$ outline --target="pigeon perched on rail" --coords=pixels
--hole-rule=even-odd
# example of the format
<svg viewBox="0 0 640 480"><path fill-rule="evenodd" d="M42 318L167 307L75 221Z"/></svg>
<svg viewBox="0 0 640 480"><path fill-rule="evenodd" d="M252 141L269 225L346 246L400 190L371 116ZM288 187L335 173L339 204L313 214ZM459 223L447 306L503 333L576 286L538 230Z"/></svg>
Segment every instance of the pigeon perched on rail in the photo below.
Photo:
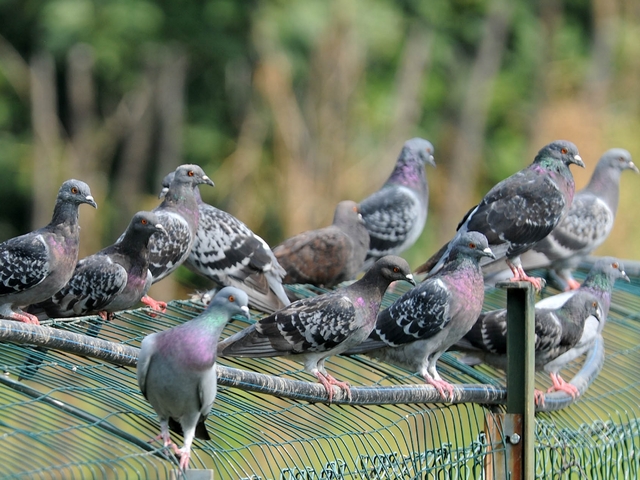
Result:
<svg viewBox="0 0 640 480"><path fill-rule="evenodd" d="M256 309L270 313L290 304L282 284L286 272L279 264L270 247L262 238L255 234L242 222L232 215L202 201L199 189L194 189L199 212L199 222L196 237L189 255L184 265L211 280L219 286L234 286L243 290L248 294L250 305ZM165 195L174 176L173 171L163 179L161 197Z"/></svg>
<svg viewBox="0 0 640 480"><path fill-rule="evenodd" d="M457 236L467 231L479 231L487 237L490 246L499 261L505 259L514 276L511 281L530 281L538 291L543 286L540 279L526 275L520 260L520 256L549 234L560 221L571 205L574 194L575 184L569 165L574 164L584 167L584 163L578 153L577 147L571 142L560 140L552 143L541 149L531 165L495 185L485 196L480 203L466 214L458 227ZM416 271L420 273L433 272L440 268L446 258L450 243L444 246Z"/></svg>
<svg viewBox="0 0 640 480"><path fill-rule="evenodd" d="M195 191L201 183L214 186L213 182L198 165L187 164L179 166L175 171L173 179L167 191L161 204L153 210L168 235L152 237L149 246L149 269L153 277L152 284L160 281L179 267L188 257L196 238L199 220L199 210L195 195ZM164 309L167 305L163 302L158 302L145 295L141 301L155 309Z"/></svg>
<svg viewBox="0 0 640 480"><path fill-rule="evenodd" d="M204 423L212 407L217 391L216 352L218 340L223 329L232 316L239 315L249 318L248 299L246 293L234 287L225 287L215 295L203 313L191 320L165 331L150 334L143 339L138 359L137 374L138 386L159 417L161 429L160 439L180 456L180 468L185 471L189 464L191 444L194 438L209 440L210 438ZM184 446L179 450L170 439L169 429L184 436Z"/></svg>
<svg viewBox="0 0 640 480"><path fill-rule="evenodd" d="M370 236L370 243L366 261L363 269L367 269L380 257L391 254L398 255L412 246L422 233L427 218L429 193L425 165L429 164L435 167L433 145L428 141L421 138L414 138L405 142L392 173L381 189L364 199L359 205Z"/></svg>
<svg viewBox="0 0 640 480"><path fill-rule="evenodd" d="M267 357L287 355L294 356L304 363L305 371L315 376L325 388L330 402L333 398L333 384L344 389L350 397L349 384L337 380L326 372L324 364L328 357L345 352L366 339L375 325L376 317L385 291L390 283L397 280L405 280L415 285L409 266L405 260L396 256L387 256L378 260L362 278L346 287L313 297L300 299L281 310L261 319L256 323L225 339L218 346L218 354L222 357Z"/></svg>
<svg viewBox="0 0 640 480"><path fill-rule="evenodd" d="M568 213L547 237L537 243L520 257L524 268L531 268L551 267L552 273L566 289L575 289L580 286L571 273L583 259L601 245L606 239L612 230L618 206L621 173L626 169L639 173L627 150L616 148L607 151L601 157L587 186L576 193Z"/></svg>
<svg viewBox="0 0 640 480"><path fill-rule="evenodd" d="M448 258L441 270L401 296L388 308L378 313L376 325L369 338L346 353L364 353L368 356L419 372L427 382L435 387L443 398L453 400L453 386L441 378L436 369L436 363L443 352L460 339L473 325L481 311L484 298L484 284L479 262L484 257L494 258L486 238L480 232L466 232L455 240Z"/></svg>
<svg viewBox="0 0 640 480"><path fill-rule="evenodd" d="M33 306L36 309L42 309L49 318L71 317L98 314L106 320L112 317L113 313L135 306L147 292L151 286L152 278L149 268L149 241L153 234L165 235L165 231L154 213L141 211L135 214L126 231L122 240L102 250L79 261L69 282L50 298Z"/></svg>
<svg viewBox="0 0 640 480"><path fill-rule="evenodd" d="M578 291L568 301L558 308L535 308L535 370L543 370L546 365L574 347L581 340L586 320L592 316L598 321L602 321L604 314L597 295L587 291ZM466 363L477 363L481 361L506 371L507 363L507 309L500 309L482 313L472 328L457 345L455 349L468 352L469 356L462 360Z"/></svg>
<svg viewBox="0 0 640 480"><path fill-rule="evenodd" d="M79 240L78 210L80 204L88 204L97 208L88 185L82 181L70 179L64 182L59 190L51 222L45 227L0 243L0 317L30 323L39 324L37 317L20 309L25 306L42 301L50 297L67 283L73 273L78 258Z"/></svg>
<svg viewBox="0 0 640 480"><path fill-rule="evenodd" d="M550 374L552 385L548 391L565 391L575 398L578 394L577 388L563 380L558 372L565 366L591 349L596 339L601 333L605 325L611 302L611 297L614 284L617 279L623 279L629 282L630 280L626 273L622 262L612 257L601 257L594 264L582 285L579 289L548 297L538 302L535 308L559 308L577 292L585 291L595 296L598 300L602 309L602 318L599 320L590 316L586 321L581 338L574 347L543 366L545 372Z"/></svg>
<svg viewBox="0 0 640 480"><path fill-rule="evenodd" d="M280 264L287 272L283 283L303 283L330 288L344 281L353 279L362 269L369 243L369 235L362 216L355 202L347 200L339 203L336 208L332 225L320 229L304 232L288 239L273 249L274 253Z"/></svg>

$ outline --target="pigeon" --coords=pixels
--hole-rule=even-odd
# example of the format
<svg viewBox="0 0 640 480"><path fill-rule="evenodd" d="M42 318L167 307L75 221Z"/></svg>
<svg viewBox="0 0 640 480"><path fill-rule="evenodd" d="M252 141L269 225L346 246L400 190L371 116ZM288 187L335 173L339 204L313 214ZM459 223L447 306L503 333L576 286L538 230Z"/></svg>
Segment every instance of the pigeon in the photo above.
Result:
<svg viewBox="0 0 640 480"><path fill-rule="evenodd" d="M576 193L568 213L548 236L536 243L529 251L521 255L522 267L531 269L535 268L550 267L552 277L557 278L564 289L575 289L580 286L571 273L583 259L601 245L607 238L613 227L618 204L621 173L625 170L639 171L627 150L616 148L609 150L601 157L587 186Z"/></svg>
<svg viewBox="0 0 640 480"><path fill-rule="evenodd" d="M284 284L301 283L331 288L344 281L351 280L362 270L369 243L369 235L365 223L356 203L352 201L347 200L339 203L336 208L332 225L320 229L304 232L286 240L281 244L275 247L273 251L280 264L286 271Z"/></svg>
<svg viewBox="0 0 640 480"><path fill-rule="evenodd" d="M442 353L464 336L473 325L481 311L484 298L483 276L478 262L485 257L494 258L486 238L481 233L469 231L461 235L455 240L448 258L441 270L401 296L388 308L379 312L375 328L366 340L347 353L364 353L368 356L419 372L427 382L435 387L444 399L453 398L453 386L441 378L436 369L436 363Z"/></svg>
<svg viewBox="0 0 640 480"><path fill-rule="evenodd" d="M221 286L234 286L245 291L249 297L249 305L261 311L271 313L282 308L290 303L282 285L282 280L286 273L277 260L268 244L260 237L252 232L245 224L232 215L203 202L199 190L194 191L199 212L199 222L196 237L190 253L184 265ZM174 176L172 171L162 182L163 190L159 196L164 197Z"/></svg>
<svg viewBox="0 0 640 480"><path fill-rule="evenodd" d="M520 256L549 234L568 210L572 202L575 186L569 165L574 164L584 167L584 163L578 153L577 147L569 141L560 140L549 144L541 149L531 165L495 185L484 197L479 204L469 211L458 226L457 236L467 231L479 231L487 237L490 247L499 261L505 259L514 276L511 281L530 281L538 291L542 286L541 279L527 276L521 264ZM432 272L437 271L445 260L451 243L444 246L425 263L417 269L417 273Z"/></svg>
<svg viewBox="0 0 640 480"><path fill-rule="evenodd" d="M212 407L217 392L216 351L219 337L226 323L235 315L243 316L249 319L248 298L245 292L234 287L225 287L218 292L204 311L192 320L161 332L151 334L142 339L137 368L137 379L140 390L160 419L161 433L158 439L162 439L165 447L170 446L180 457L180 467L183 471L188 468L191 445L194 438L209 440L210 438L204 423ZM169 429L184 436L184 446L179 450L170 439Z"/></svg>
<svg viewBox="0 0 640 480"><path fill-rule="evenodd" d="M535 367L537 371L544 369L545 365L571 349L580 341L587 319L592 316L599 322L605 317L598 297L589 291L578 291L568 301L558 308L535 308ZM469 357L462 360L466 363L478 363L473 358L503 370L507 368L507 309L500 309L482 313L471 329L457 345L460 350L469 352ZM537 404L542 399L537 391Z"/></svg>
<svg viewBox="0 0 640 480"><path fill-rule="evenodd" d="M154 213L142 211L135 214L126 231L122 240L83 259L78 262L71 278L67 284L50 298L33 306L44 311L49 318L71 317L98 314L105 320L111 319L115 312L130 308L137 304L150 288L152 279L149 269L149 242L153 235L157 233L164 235L165 231Z"/></svg>
<svg viewBox="0 0 640 480"><path fill-rule="evenodd" d="M187 164L179 166L175 171L173 179L167 191L161 204L153 210L168 235L152 237L149 244L149 269L153 277L152 284L160 281L179 267L188 257L196 237L199 220L199 211L195 195L195 191L201 183L214 186L213 182L198 165ZM163 310L167 305L163 302L158 302L145 294L141 301L157 310Z"/></svg>
<svg viewBox="0 0 640 480"><path fill-rule="evenodd" d="M21 308L47 299L64 286L72 276L78 258L79 240L78 210L80 204L88 204L97 208L88 185L81 181L72 179L64 182L59 190L51 222L45 227L0 243L0 317L27 323L40 324L36 316L21 310Z"/></svg>
<svg viewBox="0 0 640 480"><path fill-rule="evenodd" d="M623 279L629 282L630 280L624 270L624 266L622 262L612 257L601 257L594 264L582 285L579 289L548 297L536 303L536 308L557 308L561 306L577 292L587 291L597 298L602 309L603 316L600 320L590 317L586 320L582 335L580 339L575 346L566 352L544 365L544 371L550 374L552 385L548 391L563 391L575 398L579 393L576 387L564 381L558 372L568 364L591 349L596 339L601 333L606 322L611 302L611 295L616 279Z"/></svg>
<svg viewBox="0 0 640 480"><path fill-rule="evenodd" d="M420 236L426 223L428 208L428 186L426 178L425 165L429 164L435 167L433 145L428 141L421 138L414 138L405 142L392 173L381 189L361 201L360 208L370 236L370 242L364 269L368 269L380 257L391 254L398 255L412 246Z"/></svg>
<svg viewBox="0 0 640 480"><path fill-rule="evenodd" d="M330 402L333 398L333 384L344 390L351 399L349 384L337 380L325 371L324 363L328 357L344 352L366 339L374 327L377 314L385 291L392 281L403 280L415 285L409 266L405 260L396 256L385 256L377 261L359 280L349 285L318 296L300 299L279 311L261 319L256 323L225 339L218 346L218 356L234 357L246 356L255 358L288 355L294 356L304 363L305 371L315 376L325 388Z"/></svg>

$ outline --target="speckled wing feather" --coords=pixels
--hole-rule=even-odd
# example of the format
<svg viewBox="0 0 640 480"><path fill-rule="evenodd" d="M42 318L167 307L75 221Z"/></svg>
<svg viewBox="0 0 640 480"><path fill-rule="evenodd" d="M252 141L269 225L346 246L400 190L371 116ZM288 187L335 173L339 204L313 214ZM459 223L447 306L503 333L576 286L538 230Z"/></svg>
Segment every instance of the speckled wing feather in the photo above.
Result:
<svg viewBox="0 0 640 480"><path fill-rule="evenodd" d="M82 315L89 311L100 311L112 301L126 287L128 276L126 270L122 266L115 263L106 255L94 255L79 261L70 281L47 302L46 309L50 316L62 317L69 316L73 314Z"/></svg>
<svg viewBox="0 0 640 480"><path fill-rule="evenodd" d="M43 236L39 234L28 234L10 239L0 245L0 296L20 292L31 288L42 282L49 273L49 248Z"/></svg>
<svg viewBox="0 0 640 480"><path fill-rule="evenodd" d="M406 241L407 237L420 217L421 203L415 192L406 187L397 187L393 188L384 188L374 193L360 204L360 209L370 235L370 251L376 256L382 256L393 252Z"/></svg>
<svg viewBox="0 0 640 480"><path fill-rule="evenodd" d="M189 225L182 216L169 211L164 211L154 210L161 224L167 232L167 235L153 237L149 243L149 268L154 278L154 283L163 278L171 272L176 264L180 264L186 259L189 254L193 239Z"/></svg>
<svg viewBox="0 0 640 480"><path fill-rule="evenodd" d="M300 300L289 306L261 320L249 328L227 338L218 345L218 356L239 356L248 355L256 357L262 357L311 352L322 352L331 350L348 338L359 326L352 321L356 314L353 302L340 292Z"/></svg>

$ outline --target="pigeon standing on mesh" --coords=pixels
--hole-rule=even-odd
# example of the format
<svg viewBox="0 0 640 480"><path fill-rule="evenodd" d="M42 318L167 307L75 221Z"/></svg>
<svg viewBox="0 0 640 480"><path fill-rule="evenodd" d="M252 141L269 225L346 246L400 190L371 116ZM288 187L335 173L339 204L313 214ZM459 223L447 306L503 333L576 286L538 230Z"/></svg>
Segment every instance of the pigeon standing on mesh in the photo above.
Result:
<svg viewBox="0 0 640 480"><path fill-rule="evenodd" d="M466 232L455 240L448 258L441 270L401 296L390 307L378 313L376 325L369 338L347 353L363 353L373 358L419 372L426 381L437 389L443 399L453 399L454 393L453 386L441 378L436 369L436 363L442 354L471 328L480 313L484 299L484 289L482 273L479 264L480 258L494 258L485 236L477 232Z"/></svg>
<svg viewBox="0 0 640 480"><path fill-rule="evenodd" d="M559 371L564 368L571 362L591 350L597 338L600 337L608 316L613 288L617 279L623 279L629 282L630 280L624 270L623 262L612 257L602 257L595 262L585 280L579 289L548 297L538 302L535 308L557 308L561 306L577 292L586 291L597 298L602 309L602 319L590 317L586 320L582 335L576 345L566 352L544 365L544 371L550 374L552 385L548 391L563 391L575 398L579 393L576 387L567 382L560 376Z"/></svg>
<svg viewBox="0 0 640 480"><path fill-rule="evenodd" d="M435 167L433 145L428 141L421 138L414 138L405 142L392 173L381 189L361 201L360 208L370 236L370 242L364 269L368 269L378 258L388 254L398 255L412 246L421 235L427 219L429 194L425 165L429 164Z"/></svg>
<svg viewBox="0 0 640 480"><path fill-rule="evenodd" d="M137 377L139 388L160 419L161 437L165 447L170 446L180 457L180 466L183 471L188 468L191 446L194 438L210 440L205 421L213 405L217 391L217 376L216 369L217 345L221 332L232 316L237 315L249 318L248 297L243 291L233 287L225 287L215 295L203 313L191 320L168 330L148 335L142 341L138 360ZM183 449L178 449L170 438L169 429L185 437Z"/></svg>
<svg viewBox="0 0 640 480"><path fill-rule="evenodd" d="M199 166L187 164L179 166L175 171L173 179L167 191L161 204L153 210L166 232L166 235L152 237L149 246L149 269L153 277L152 284L160 281L179 267L188 257L196 237L199 220L199 211L196 199L195 192L199 185L204 184L214 186L213 182ZM157 310L163 310L167 305L163 302L158 302L146 295L141 300L146 304Z"/></svg>
<svg viewBox="0 0 640 480"><path fill-rule="evenodd" d="M242 222L230 214L203 202L199 190L195 189L195 195L199 212L199 222L196 237L190 253L184 265L211 280L219 286L234 286L243 290L248 294L250 305L258 310L270 313L290 304L281 282L286 272L279 264L269 246L262 238L255 234ZM161 197L165 195L174 175L173 171L163 179Z"/></svg>
<svg viewBox="0 0 640 480"><path fill-rule="evenodd" d="M49 318L71 317L98 314L104 319L110 319L115 312L134 307L150 289L152 276L149 270L149 242L153 235L165 235L165 231L154 213L141 211L134 215L121 241L103 249L79 261L69 282L50 298L32 307L43 310Z"/></svg>
<svg viewBox="0 0 640 480"><path fill-rule="evenodd" d="M369 235L362 216L356 203L352 201L347 200L339 203L336 208L332 225L320 229L304 232L288 239L274 248L274 254L286 272L284 283L309 284L330 288L344 281L352 280L362 269L369 244Z"/></svg>
<svg viewBox="0 0 640 480"><path fill-rule="evenodd" d="M78 258L79 246L79 235L78 212L80 204L88 204L97 208L88 185L80 180L66 180L59 189L51 222L43 228L8 240L0 244L0 316L8 319L37 324L39 323L37 317L20 309L27 306L47 299L64 286L72 276Z"/></svg>
<svg viewBox="0 0 640 480"><path fill-rule="evenodd" d="M597 296L587 291L579 291L559 308L535 308L535 370L543 370L545 365L571 349L581 340L586 320L592 316L599 322L605 317ZM457 345L454 349L468 352L468 356L462 360L466 363L473 364L483 362L503 370L507 369L507 309L500 309L482 313L472 328ZM539 392L536 392L536 401L539 405L543 400Z"/></svg>
<svg viewBox="0 0 640 480"><path fill-rule="evenodd" d="M567 212L573 200L575 185L569 165L575 164L584 168L584 164L578 153L577 147L569 141L560 140L543 147L539 152L531 165L495 185L484 197L480 203L465 215L458 227L458 236L467 231L479 231L487 237L490 247L500 262L504 260L513 273L512 281L530 281L538 291L542 286L541 279L527 276L521 264L520 256L549 234ZM438 271L446 258L451 242L445 245L424 264L418 268L417 273Z"/></svg>
<svg viewBox="0 0 640 480"><path fill-rule="evenodd" d="M337 380L326 372L324 364L327 358L345 352L366 339L375 325L376 317L385 291L392 281L403 280L415 284L408 264L404 259L394 256L386 256L376 262L372 268L360 279L346 287L334 290L322 295L301 299L227 338L218 345L218 356L239 357L268 357L290 355L304 363L305 371L315 376L327 391L329 402L333 400L333 384L342 389L351 397L349 384Z"/></svg>
<svg viewBox="0 0 640 480"><path fill-rule="evenodd" d="M520 257L524 268L533 268L550 267L553 275L557 278L564 289L574 289L579 287L579 283L574 279L571 273L583 259L601 245L607 238L613 227L618 205L621 173L627 169L638 173L638 169L633 162L630 154L627 150L617 148L606 151L599 161L587 186L576 193L568 213L547 237L538 242L527 252Z"/></svg>

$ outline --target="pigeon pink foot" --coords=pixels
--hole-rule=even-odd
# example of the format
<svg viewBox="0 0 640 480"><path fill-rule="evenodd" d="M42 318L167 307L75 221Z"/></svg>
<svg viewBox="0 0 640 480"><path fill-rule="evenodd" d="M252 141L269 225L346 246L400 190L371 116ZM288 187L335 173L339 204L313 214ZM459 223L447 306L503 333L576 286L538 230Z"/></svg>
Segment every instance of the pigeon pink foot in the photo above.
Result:
<svg viewBox="0 0 640 480"><path fill-rule="evenodd" d="M157 311L161 313L166 313L167 303L165 302L155 300L146 294L141 300L142 303L149 306L152 310Z"/></svg>
<svg viewBox="0 0 640 480"><path fill-rule="evenodd" d="M547 393L562 391L570 395L574 399L579 396L579 392L578 388L571 384L565 381L560 375L555 373L551 373L550 376L552 381L552 385L547 391Z"/></svg>
<svg viewBox="0 0 640 480"><path fill-rule="evenodd" d="M454 386L448 382L441 379L437 380L428 375L424 375L425 381L436 388L442 398L446 401L454 401Z"/></svg>

